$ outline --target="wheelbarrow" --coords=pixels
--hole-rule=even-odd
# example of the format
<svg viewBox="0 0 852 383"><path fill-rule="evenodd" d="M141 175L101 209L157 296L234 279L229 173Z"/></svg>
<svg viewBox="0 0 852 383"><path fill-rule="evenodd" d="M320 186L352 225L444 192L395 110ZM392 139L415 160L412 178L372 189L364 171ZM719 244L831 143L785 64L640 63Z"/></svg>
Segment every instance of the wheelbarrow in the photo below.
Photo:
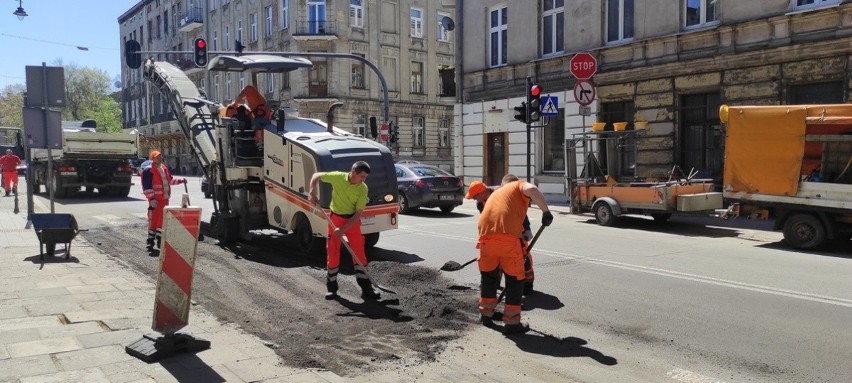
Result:
<svg viewBox="0 0 852 383"><path fill-rule="evenodd" d="M70 255L70 246L72 241L80 231L86 231L78 229L78 225L75 218L72 214L62 213L34 213L30 216L30 220L40 243L40 260L44 259L45 251L48 256L54 256L57 242L65 244L65 259L69 259Z"/></svg>

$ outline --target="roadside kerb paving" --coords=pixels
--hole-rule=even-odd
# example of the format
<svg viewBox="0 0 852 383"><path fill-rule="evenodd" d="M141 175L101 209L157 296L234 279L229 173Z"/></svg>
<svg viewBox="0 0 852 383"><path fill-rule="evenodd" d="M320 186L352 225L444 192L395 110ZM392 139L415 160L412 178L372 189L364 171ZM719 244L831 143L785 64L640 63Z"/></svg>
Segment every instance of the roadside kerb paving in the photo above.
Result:
<svg viewBox="0 0 852 383"><path fill-rule="evenodd" d="M149 364L126 354L124 347L151 331L156 281L93 247L80 237L74 238L69 260L64 260L63 245L57 245L57 256L39 261L39 240L32 228L26 228L27 218L25 187L22 179L19 200L20 213L13 214L14 197L0 197L0 331L0 382L30 383L45 382L342 382L346 380L330 371L292 368L282 365L279 357L258 338L231 324L222 323L200 306L191 306L189 325L184 331L197 337L211 341L211 348L195 354L182 354ZM36 201L35 212L50 212L47 208Z"/></svg>

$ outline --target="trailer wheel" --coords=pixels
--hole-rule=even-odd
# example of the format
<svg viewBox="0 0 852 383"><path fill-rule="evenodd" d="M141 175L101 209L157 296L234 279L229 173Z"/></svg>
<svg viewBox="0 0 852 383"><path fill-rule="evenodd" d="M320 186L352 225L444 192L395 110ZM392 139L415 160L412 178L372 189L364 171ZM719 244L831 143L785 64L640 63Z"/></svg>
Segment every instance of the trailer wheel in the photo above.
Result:
<svg viewBox="0 0 852 383"><path fill-rule="evenodd" d="M617 218L614 214L612 207L608 203L604 202L598 202L593 208L594 213L597 223L602 226L613 226Z"/></svg>
<svg viewBox="0 0 852 383"><path fill-rule="evenodd" d="M822 223L816 216L809 214L794 214L787 219L785 223L783 232L785 242L794 248L804 250L811 250L821 246L826 237L826 231Z"/></svg>

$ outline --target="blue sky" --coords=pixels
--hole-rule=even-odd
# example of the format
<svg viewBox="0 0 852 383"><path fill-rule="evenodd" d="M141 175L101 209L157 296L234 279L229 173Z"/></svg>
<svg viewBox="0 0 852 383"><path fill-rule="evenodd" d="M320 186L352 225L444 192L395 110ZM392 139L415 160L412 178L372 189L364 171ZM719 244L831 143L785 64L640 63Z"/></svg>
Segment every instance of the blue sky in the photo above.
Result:
<svg viewBox="0 0 852 383"><path fill-rule="evenodd" d="M0 46L4 52L0 56L0 88L16 83L25 84L25 65L41 66L43 62L52 67L57 59L62 59L63 65L74 64L81 67L88 67L103 70L109 75L111 84L120 73L121 53L118 17L140 1L138 0L22 0L22 6L28 15L22 22L13 14L18 6L18 0L0 0ZM76 46L87 47L88 51L79 50Z"/></svg>

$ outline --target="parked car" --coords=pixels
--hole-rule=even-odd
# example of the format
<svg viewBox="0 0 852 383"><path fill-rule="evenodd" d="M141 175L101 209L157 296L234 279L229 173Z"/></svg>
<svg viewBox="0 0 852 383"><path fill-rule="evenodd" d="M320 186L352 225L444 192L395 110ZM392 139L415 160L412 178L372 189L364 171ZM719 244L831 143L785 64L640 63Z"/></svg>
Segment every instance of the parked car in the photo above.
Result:
<svg viewBox="0 0 852 383"><path fill-rule="evenodd" d="M400 213L408 213L421 207L426 208L438 208L445 213L449 213L457 206L462 205L464 198L464 187L463 180L435 166L414 162L404 161L395 164L397 178L399 189L399 205Z"/></svg>

